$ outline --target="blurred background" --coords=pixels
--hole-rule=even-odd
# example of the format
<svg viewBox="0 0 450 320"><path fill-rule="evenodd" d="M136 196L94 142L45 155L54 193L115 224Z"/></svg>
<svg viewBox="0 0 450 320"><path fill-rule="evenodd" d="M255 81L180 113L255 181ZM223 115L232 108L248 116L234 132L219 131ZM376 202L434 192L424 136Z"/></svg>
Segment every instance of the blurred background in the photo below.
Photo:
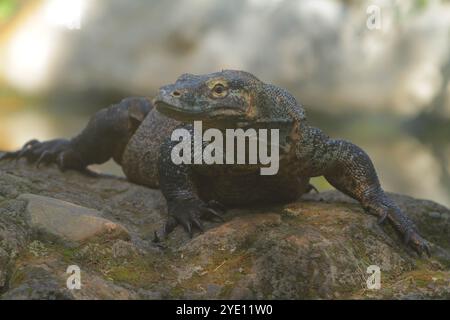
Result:
<svg viewBox="0 0 450 320"><path fill-rule="evenodd" d="M0 0L0 150L16 149L31 138L48 139L73 136L83 128L91 114L97 110L130 95L153 96L161 85L172 82L182 73L206 73L228 68L250 71L263 80L286 88L305 106L309 121L330 135L351 140L367 151L374 162L385 189L450 205L450 1L403 0L399 1L277 0L189 0L179 1L143 0ZM121 169L111 163L96 168L104 172L121 175ZM331 187L320 177L313 182L322 190Z"/></svg>

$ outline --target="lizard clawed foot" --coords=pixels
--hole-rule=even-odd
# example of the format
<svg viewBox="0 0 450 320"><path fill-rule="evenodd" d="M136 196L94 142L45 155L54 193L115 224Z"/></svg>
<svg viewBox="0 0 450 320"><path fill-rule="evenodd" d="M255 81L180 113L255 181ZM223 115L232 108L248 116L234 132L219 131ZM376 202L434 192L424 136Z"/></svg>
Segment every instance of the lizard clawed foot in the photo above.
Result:
<svg viewBox="0 0 450 320"><path fill-rule="evenodd" d="M34 139L25 143L21 149L13 152L7 152L0 156L0 161L3 160L8 160L12 159L17 160L25 156L29 157L31 156L31 152L30 152L33 147L40 143L38 140Z"/></svg>
<svg viewBox="0 0 450 320"><path fill-rule="evenodd" d="M163 232L164 237L171 233L177 225L181 225L190 236L192 239L194 232L194 228L198 229L200 232L204 232L204 227L201 218L217 218L224 222L224 220L220 211L225 211L222 205L215 201L211 201L207 204L199 199L180 199L168 201L168 205L169 217L164 225Z"/></svg>
<svg viewBox="0 0 450 320"><path fill-rule="evenodd" d="M405 244L410 246L418 255L422 257L424 253L425 253L427 257L431 257L431 252L430 244L418 234L415 230L411 229L405 232L404 240Z"/></svg>
<svg viewBox="0 0 450 320"><path fill-rule="evenodd" d="M225 206L219 202L215 200L210 200L206 205L201 208L201 212L203 213L202 219L203 218L210 220L217 220L217 218L220 222L224 222L223 214L225 214L226 210L227 210Z"/></svg>
<svg viewBox="0 0 450 320"><path fill-rule="evenodd" d="M399 233L403 235L404 239L404 243L410 247L421 257L425 254L429 257L431 256L431 250L429 242L422 238L416 230L414 223L398 208L395 206L389 205L378 212L379 219L378 220L378 224L382 224L385 220L390 220Z"/></svg>
<svg viewBox="0 0 450 320"><path fill-rule="evenodd" d="M38 168L42 165L48 165L54 163L56 163L61 170L69 169L76 169L81 170L85 167L82 162L80 156L73 150L69 140L61 139L57 139L41 142L35 139L27 142L20 150L13 152L8 152L0 156L0 160L15 159L16 161L22 158L26 158L29 163L35 163Z"/></svg>

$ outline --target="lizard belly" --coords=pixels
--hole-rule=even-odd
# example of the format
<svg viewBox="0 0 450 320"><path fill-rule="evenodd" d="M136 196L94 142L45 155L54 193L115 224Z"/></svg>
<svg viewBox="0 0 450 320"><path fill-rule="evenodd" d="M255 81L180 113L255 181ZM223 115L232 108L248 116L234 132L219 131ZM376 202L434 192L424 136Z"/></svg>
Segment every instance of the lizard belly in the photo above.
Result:
<svg viewBox="0 0 450 320"><path fill-rule="evenodd" d="M246 174L236 174L236 169L231 172L235 174L227 174L227 168L223 167L219 170L215 170L215 174L211 175L198 174L196 180L200 197L204 200L215 200L229 206L258 204L269 203L283 203L295 200L297 199L308 190L309 182L309 177L301 177L291 174L279 174L271 176L260 176L259 171Z"/></svg>
<svg viewBox="0 0 450 320"><path fill-rule="evenodd" d="M169 118L163 115L156 110L152 110L144 120L130 140L125 149L122 160L122 168L127 178L132 182L154 188L158 188L159 184L158 167L158 163L161 144L169 138L174 128L179 125L178 121Z"/></svg>

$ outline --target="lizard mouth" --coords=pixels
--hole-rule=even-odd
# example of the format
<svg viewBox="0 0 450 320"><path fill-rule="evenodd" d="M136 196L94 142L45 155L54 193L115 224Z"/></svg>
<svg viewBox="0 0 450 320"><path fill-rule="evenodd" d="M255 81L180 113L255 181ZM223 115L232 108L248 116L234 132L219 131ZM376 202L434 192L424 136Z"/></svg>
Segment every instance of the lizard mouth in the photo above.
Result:
<svg viewBox="0 0 450 320"><path fill-rule="evenodd" d="M167 116L176 120L183 121L206 120L216 120L225 119L229 120L233 119L238 120L242 120L245 115L242 111L228 108L209 108L205 110L194 110L185 108L181 108L158 98L153 101L157 111Z"/></svg>
<svg viewBox="0 0 450 320"><path fill-rule="evenodd" d="M173 118L177 120L185 120L189 118L196 119L201 115L204 114L204 111L200 111L183 109L161 100L155 100L154 103L155 106L157 111L171 118Z"/></svg>

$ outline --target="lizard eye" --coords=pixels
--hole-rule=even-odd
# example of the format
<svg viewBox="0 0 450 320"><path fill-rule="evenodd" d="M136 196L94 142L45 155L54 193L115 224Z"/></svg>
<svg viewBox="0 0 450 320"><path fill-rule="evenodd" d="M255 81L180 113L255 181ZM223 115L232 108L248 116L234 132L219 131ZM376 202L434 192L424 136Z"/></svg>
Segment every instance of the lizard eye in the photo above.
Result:
<svg viewBox="0 0 450 320"><path fill-rule="evenodd" d="M215 97L224 97L227 93L226 87L222 84L219 83L215 85L212 90Z"/></svg>

